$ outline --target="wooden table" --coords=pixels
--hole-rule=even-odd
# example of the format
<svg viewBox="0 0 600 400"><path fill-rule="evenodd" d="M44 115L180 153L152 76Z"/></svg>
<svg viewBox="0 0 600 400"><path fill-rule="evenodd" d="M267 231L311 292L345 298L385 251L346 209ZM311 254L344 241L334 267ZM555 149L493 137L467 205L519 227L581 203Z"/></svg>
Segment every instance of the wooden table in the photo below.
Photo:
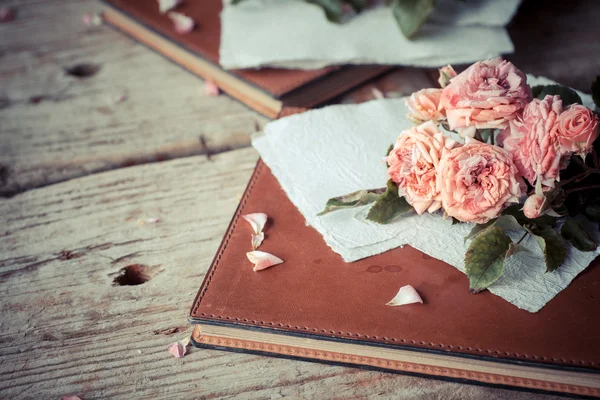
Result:
<svg viewBox="0 0 600 400"><path fill-rule="evenodd" d="M266 119L226 96L210 97L203 94L203 82L111 28L85 26L81 20L83 13L99 11L102 5L92 0L13 0L18 12L16 21L0 25L0 255L0 399L57 399L70 393L86 399L123 398L358 398L523 399L559 397L526 393L303 362L206 350L193 350L184 359L174 359L166 350L167 345L190 334L186 318L191 302L222 237L258 157L249 144L249 134L261 129ZM511 28L518 53L510 57L526 72L545 75L584 90L600 70L599 11L592 0L540 6L525 4ZM430 71L402 69L356 91L339 101L352 102L372 97L374 88L395 97L431 84ZM89 78L65 75L64 68L83 63L95 64L101 69Z"/></svg>

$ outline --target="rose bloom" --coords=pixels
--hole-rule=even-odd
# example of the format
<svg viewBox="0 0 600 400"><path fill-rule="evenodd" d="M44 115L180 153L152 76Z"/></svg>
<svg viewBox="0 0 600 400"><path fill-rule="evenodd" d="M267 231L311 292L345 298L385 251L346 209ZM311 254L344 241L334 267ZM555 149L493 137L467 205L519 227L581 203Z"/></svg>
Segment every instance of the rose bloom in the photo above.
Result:
<svg viewBox="0 0 600 400"><path fill-rule="evenodd" d="M423 89L413 93L406 101L406 104L410 111L408 118L410 120L417 123L421 123L429 120L436 121L445 120L445 113L440 104L440 100L442 89L429 88L427 89Z"/></svg>
<svg viewBox="0 0 600 400"><path fill-rule="evenodd" d="M525 75L511 63L499 58L475 63L451 80L449 84L442 90L441 101L442 106L445 110L450 129L454 130L462 128L473 127L477 129L497 128L502 129L507 127L509 121L515 118L518 114L532 98L531 88L527 84ZM475 129L468 130L471 135L475 133Z"/></svg>
<svg viewBox="0 0 600 400"><path fill-rule="evenodd" d="M557 139L558 122L562 109L562 101L559 96L547 95L543 100L535 99L525 107L522 117L510 123L510 127L501 133L498 138L498 142L511 154L519 172L531 185L535 185L537 178L541 179L541 184L547 187L554 187L556 179L558 180L561 167L561 159L565 154L559 150Z"/></svg>
<svg viewBox="0 0 600 400"><path fill-rule="evenodd" d="M563 152L571 152L579 154L583 156L590 150L593 143L598 136L598 116L593 113L590 109L582 105L576 104L571 104L564 109L560 115L558 121L558 129L556 132L558 142Z"/></svg>
<svg viewBox="0 0 600 400"><path fill-rule="evenodd" d="M521 196L525 189L523 181L519 178L517 169L508 153L500 147L484 143L471 139L467 139L467 143L448 152L440 159L437 187L440 192L442 201L442 207L448 215L464 222L473 222L481 224L497 217L505 207L512 203L518 203Z"/></svg>
<svg viewBox="0 0 600 400"><path fill-rule="evenodd" d="M389 165L388 172L389 176L398 186L400 196L404 196L415 209L419 215L426 211L434 212L441 207L439 192L436 187L436 182L440 158L456 145L455 141L444 136L435 123L430 121L404 131L400 134L392 150L386 159Z"/></svg>

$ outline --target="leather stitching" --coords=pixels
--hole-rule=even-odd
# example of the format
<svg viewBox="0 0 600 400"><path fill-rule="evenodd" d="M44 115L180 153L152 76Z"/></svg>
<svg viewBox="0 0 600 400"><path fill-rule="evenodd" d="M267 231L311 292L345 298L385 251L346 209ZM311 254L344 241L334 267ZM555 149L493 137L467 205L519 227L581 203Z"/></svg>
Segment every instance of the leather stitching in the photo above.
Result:
<svg viewBox="0 0 600 400"><path fill-rule="evenodd" d="M553 358L542 356L506 352L497 350L476 348L437 343L394 338L365 335L354 333L297 326L275 322L251 320L244 318L231 317L204 313L200 313L201 316L215 319L230 320L258 325L283 327L308 332L334 334L357 338L372 339L387 342L420 345L432 348L441 348L455 350L463 350L480 353L484 355L506 356L520 359L553 362L582 366L599 366L600 364L592 361L580 360L569 360L561 358ZM202 291L198 297L193 309L192 314L196 314L202 299L210 284L216 270L221 260L222 255L241 216L254 186L264 167L262 160L259 160L256 170L249 183L236 214L234 215L233 222L219 250Z"/></svg>
<svg viewBox="0 0 600 400"><path fill-rule="evenodd" d="M245 348L251 350L257 350L308 358L315 358L323 360L328 360L397 369L402 371L482 381L491 383L504 384L558 391L588 395L600 395L600 390L574 385L563 384L529 379L482 373L450 368L436 367L424 365L376 358L342 354L333 352L317 351L294 347L266 344L256 342L225 339L205 336L194 339L204 343L230 347Z"/></svg>

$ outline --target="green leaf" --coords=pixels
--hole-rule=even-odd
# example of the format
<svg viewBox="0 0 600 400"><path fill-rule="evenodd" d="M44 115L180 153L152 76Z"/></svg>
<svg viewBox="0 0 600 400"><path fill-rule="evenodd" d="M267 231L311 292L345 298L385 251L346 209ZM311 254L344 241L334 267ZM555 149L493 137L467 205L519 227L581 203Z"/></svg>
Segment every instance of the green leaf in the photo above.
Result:
<svg viewBox="0 0 600 400"><path fill-rule="evenodd" d="M584 229L579 222L572 219L567 219L561 229L561 233L562 237L569 241L574 247L581 251L587 252L590 251L596 251L597 245L589 235Z"/></svg>
<svg viewBox="0 0 600 400"><path fill-rule="evenodd" d="M414 36L425 22L435 7L435 0L394 0L391 2L392 12L400 29L406 38L410 38Z"/></svg>
<svg viewBox="0 0 600 400"><path fill-rule="evenodd" d="M471 230L468 235L464 237L464 244L468 240L475 237L480 233L496 222L496 220L491 220L486 223L482 224L476 224Z"/></svg>
<svg viewBox="0 0 600 400"><path fill-rule="evenodd" d="M396 185L392 180L388 180L386 190L376 201L369 211L367 219L378 223L385 224L389 223L396 218L414 209L412 207L403 197L399 197L398 193L398 189Z"/></svg>
<svg viewBox="0 0 600 400"><path fill-rule="evenodd" d="M591 91L593 100L596 106L600 108L600 74L599 77L598 75L593 83L592 82Z"/></svg>
<svg viewBox="0 0 600 400"><path fill-rule="evenodd" d="M600 223L600 204L589 204L591 205L587 205L584 211L584 215L589 219L595 222Z"/></svg>
<svg viewBox="0 0 600 400"><path fill-rule="evenodd" d="M324 11L326 15L329 20L335 22L339 22L343 14L343 10L342 5L340 0L305 0L308 2L320 6Z"/></svg>
<svg viewBox="0 0 600 400"><path fill-rule="evenodd" d="M323 211L317 215L323 215L340 209L357 207L374 202L385 192L386 188L380 188L382 189L361 190L341 196L332 198L328 200Z"/></svg>
<svg viewBox="0 0 600 400"><path fill-rule="evenodd" d="M522 230L524 229L515 217L511 215L502 215L496 219L495 225L501 228L506 231L507 230Z"/></svg>
<svg viewBox="0 0 600 400"><path fill-rule="evenodd" d="M556 84L551 85L539 85L532 87L533 97L543 100L546 95L559 95L561 98L563 107L574 103L581 104L583 103L579 95L572 89L568 87Z"/></svg>
<svg viewBox="0 0 600 400"><path fill-rule="evenodd" d="M476 236L488 227L491 226L497 226L504 230L523 230L524 228L522 227L514 216L505 214L497 218L498 219L491 220L484 224L478 224L474 226L468 235L464 238L464 242Z"/></svg>
<svg viewBox="0 0 600 400"><path fill-rule="evenodd" d="M566 257L566 250L564 241L560 235L553 229L549 227L531 229L530 233L534 236L544 255L546 266L546 272L551 272L557 270L564 261Z"/></svg>
<svg viewBox="0 0 600 400"><path fill-rule="evenodd" d="M548 215L544 215L540 217L533 219L527 218L524 214L519 205L510 206L503 211L504 215L508 215L512 216L517 220L520 225L533 225L538 228L551 227L555 227L557 223L557 218Z"/></svg>
<svg viewBox="0 0 600 400"><path fill-rule="evenodd" d="M504 264L506 255L512 241L499 226L489 226L475 237L471 243L465 255L465 263L466 271L470 284L470 290L475 293L482 291L494 283L502 274L504 270Z"/></svg>

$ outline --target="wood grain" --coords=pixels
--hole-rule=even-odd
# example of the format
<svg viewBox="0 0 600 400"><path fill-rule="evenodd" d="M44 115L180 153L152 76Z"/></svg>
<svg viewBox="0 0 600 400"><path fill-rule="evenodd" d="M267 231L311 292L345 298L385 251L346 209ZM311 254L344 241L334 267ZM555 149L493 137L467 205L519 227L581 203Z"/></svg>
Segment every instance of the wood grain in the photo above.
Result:
<svg viewBox="0 0 600 400"><path fill-rule="evenodd" d="M249 145L249 134L260 130L267 119L225 95L211 97L204 94L204 82L109 26L87 27L82 23L82 14L103 9L98 1L24 0L16 3L17 20L0 25L0 156L0 195L10 195L21 191L88 174L124 166L198 154L216 153ZM94 76L82 79L67 75L63 69L81 63L91 63L101 68Z"/></svg>
<svg viewBox="0 0 600 400"><path fill-rule="evenodd" d="M181 360L174 359L166 350L168 344L190 334L186 319L189 308L241 196L257 159L254 149L243 149L217 155L209 160L203 155L105 172L26 192L0 202L0 213L5 219L0 232L0 322L0 399L54 398L77 393L83 400L113 398L233 398L266 399L283 397L308 398L365 398L377 395L384 398L457 398L539 399L552 397L347 368L233 353L195 349ZM118 271L129 266L141 267L150 280L135 286L112 286Z"/></svg>

